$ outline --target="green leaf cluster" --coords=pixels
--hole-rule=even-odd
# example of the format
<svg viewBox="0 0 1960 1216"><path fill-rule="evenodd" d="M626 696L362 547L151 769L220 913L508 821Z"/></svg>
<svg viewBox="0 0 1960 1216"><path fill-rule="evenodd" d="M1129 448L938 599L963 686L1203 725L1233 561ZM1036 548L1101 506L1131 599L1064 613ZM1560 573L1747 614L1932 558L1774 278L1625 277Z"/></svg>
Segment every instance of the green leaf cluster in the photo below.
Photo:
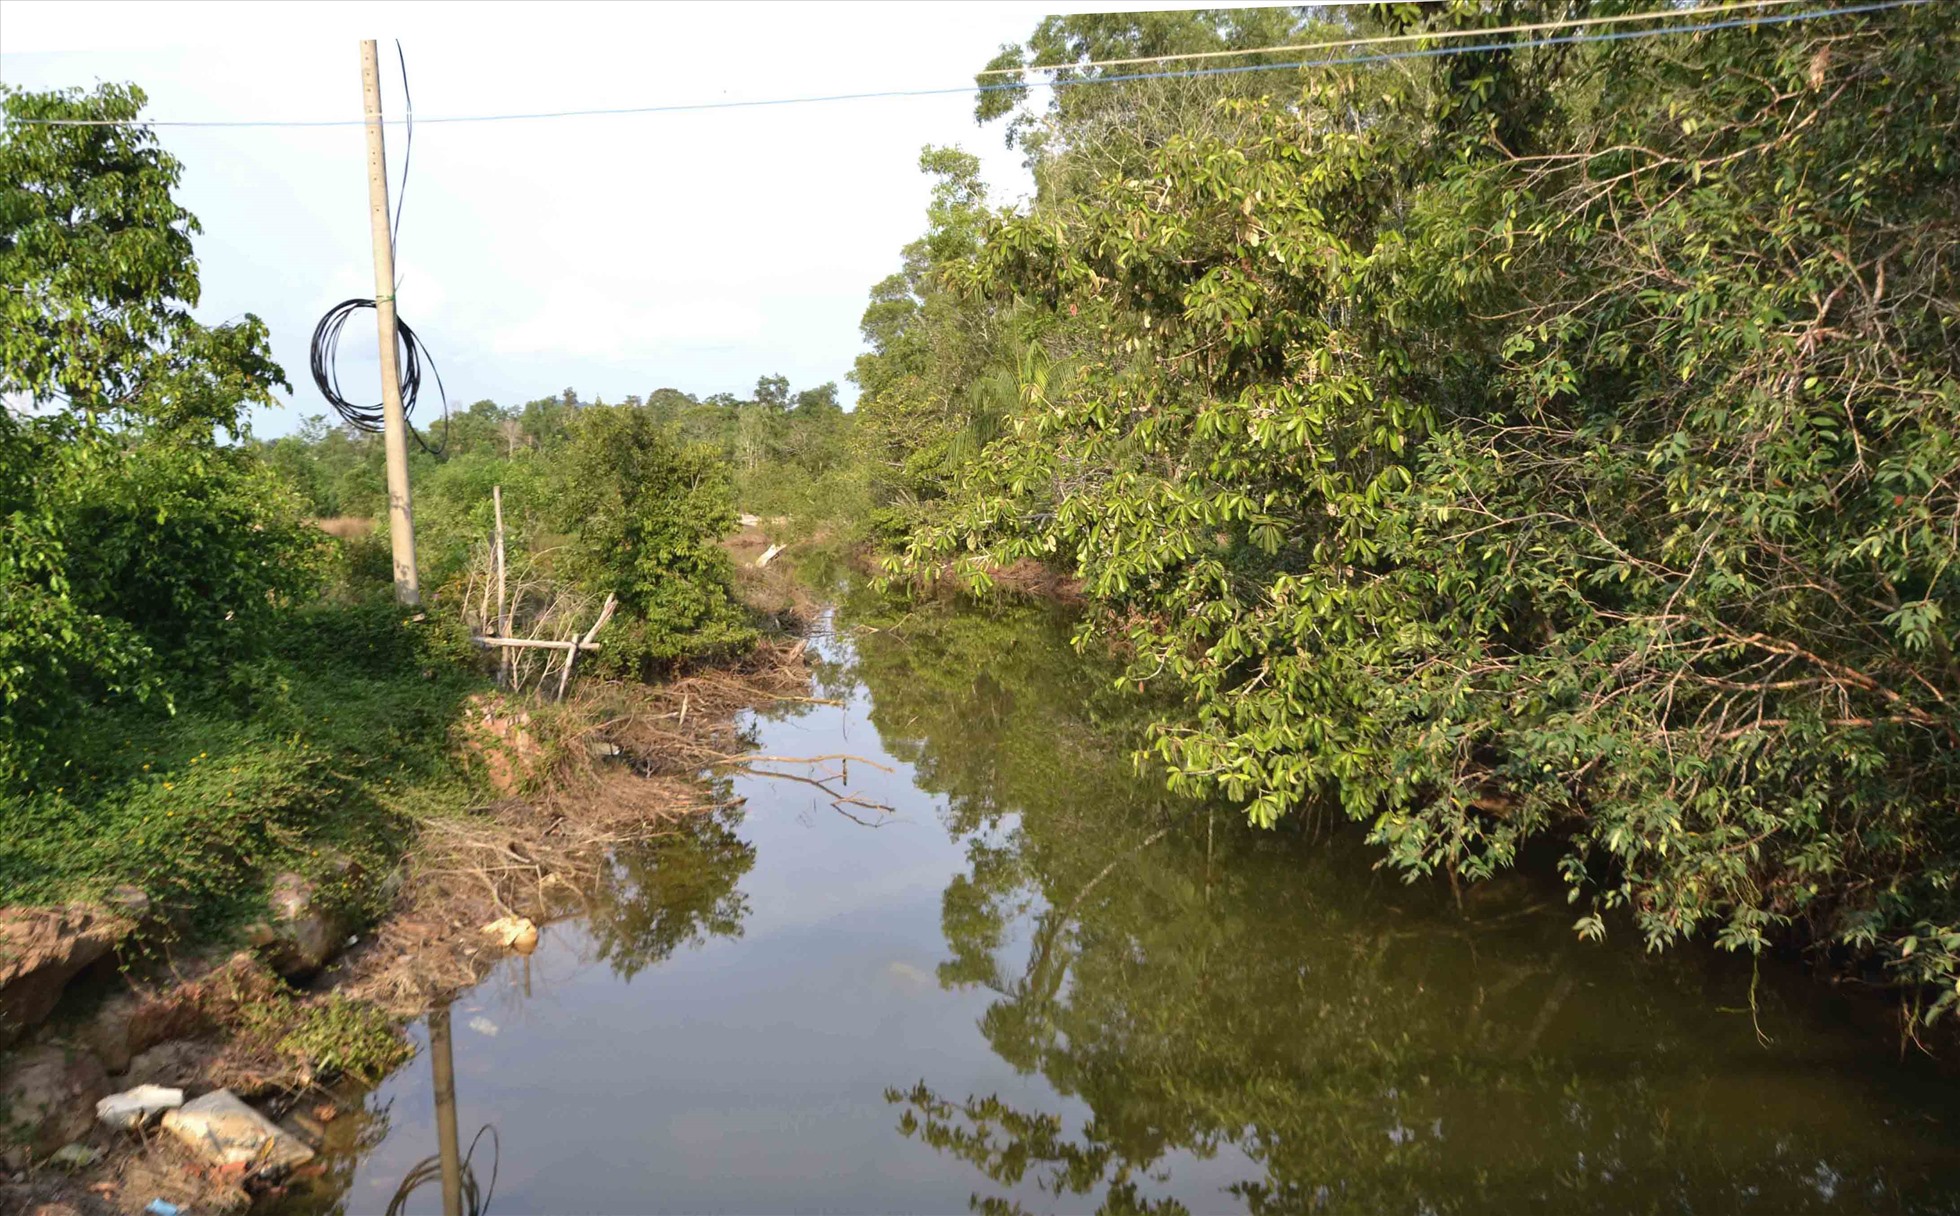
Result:
<svg viewBox="0 0 1960 1216"><path fill-rule="evenodd" d="M572 541L568 572L595 594L615 593L625 617L622 628L608 634L600 662L608 670L639 673L692 659L739 653L753 643L756 635L731 590L732 562L717 542L737 526L728 469L718 453L705 445L687 443L643 407L594 405L581 411L557 468L559 493L552 507Z"/></svg>

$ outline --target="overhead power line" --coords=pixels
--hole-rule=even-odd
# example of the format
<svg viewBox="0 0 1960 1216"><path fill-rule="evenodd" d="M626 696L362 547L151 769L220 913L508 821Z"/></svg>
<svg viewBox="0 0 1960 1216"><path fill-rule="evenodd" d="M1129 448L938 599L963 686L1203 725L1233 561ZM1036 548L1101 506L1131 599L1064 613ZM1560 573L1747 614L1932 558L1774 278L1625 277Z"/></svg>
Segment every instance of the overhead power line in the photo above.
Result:
<svg viewBox="0 0 1960 1216"><path fill-rule="evenodd" d="M1664 19L1676 19L1718 13L1798 4L1804 0L1733 0L1723 3L1585 18L1564 18L1533 23L1352 38L1309 43L1281 44L1261 47L1218 50L983 69L976 77L1033 72L1061 72L1158 63L1231 58L1254 55L1293 53L1471 37L1488 37Z"/></svg>
<svg viewBox="0 0 1960 1216"><path fill-rule="evenodd" d="M1736 29L1782 25L1924 5L1933 0L1875 0L1867 3L1821 8L1799 13L1780 13L1658 28L1576 34L1286 62L1155 72L1129 73L1037 81L773 98L481 115L420 117L420 124L456 124L698 112L870 100L977 94L1032 88L1062 89L1152 80L1185 79L1367 64L1554 46L1628 41ZM135 126L188 128L326 128L364 125L364 119L282 120L171 120L11 119L24 125L81 126ZM1491 36L1496 30L1456 31L1455 36Z"/></svg>

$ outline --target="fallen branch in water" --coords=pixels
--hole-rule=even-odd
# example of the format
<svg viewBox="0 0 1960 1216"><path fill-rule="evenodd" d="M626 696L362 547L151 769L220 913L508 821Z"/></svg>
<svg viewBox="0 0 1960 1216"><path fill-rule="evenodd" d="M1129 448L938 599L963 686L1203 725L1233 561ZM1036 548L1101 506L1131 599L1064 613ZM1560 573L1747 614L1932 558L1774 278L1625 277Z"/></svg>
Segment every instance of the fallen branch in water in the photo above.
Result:
<svg viewBox="0 0 1960 1216"><path fill-rule="evenodd" d="M885 773L894 773L892 768L858 755L841 753L804 757L761 755L726 755L718 758L723 762L739 765L759 763L819 764L832 761L857 762Z"/></svg>

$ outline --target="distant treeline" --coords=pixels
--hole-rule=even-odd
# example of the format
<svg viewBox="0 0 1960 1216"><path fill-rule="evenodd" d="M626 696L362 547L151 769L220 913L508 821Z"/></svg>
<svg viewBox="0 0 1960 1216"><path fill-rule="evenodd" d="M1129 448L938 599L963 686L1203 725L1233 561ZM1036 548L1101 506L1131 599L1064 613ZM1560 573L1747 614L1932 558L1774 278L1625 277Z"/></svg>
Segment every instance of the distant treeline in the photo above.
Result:
<svg viewBox="0 0 1960 1216"><path fill-rule="evenodd" d="M735 530L737 510L784 520L779 536L859 514L862 481L848 457L851 422L832 383L792 393L785 377L763 376L748 399L720 393L704 399L669 387L614 403L581 400L574 389L507 408L485 399L442 420L427 420L410 457L418 559L423 585L453 593L483 567L493 526L493 490L501 486L510 548L555 581L622 596L624 637L612 636L600 664L620 671L725 653L753 637L729 590L729 561L716 542ZM296 433L254 444L265 465L294 490L316 518L385 516L383 439L317 415L305 419ZM390 570L385 522L344 546L353 581L385 584Z"/></svg>
<svg viewBox="0 0 1960 1216"><path fill-rule="evenodd" d="M850 416L840 407L834 382L792 393L786 377L764 376L749 399L722 392L703 398L670 387L624 398L617 406L643 413L682 443L703 445L717 453L732 472L744 511L806 515L811 504L807 483L836 478L847 471ZM475 474L490 463L558 453L572 440L574 422L582 408L608 405L602 398L585 402L569 386L561 393L506 407L486 398L448 416L418 420L424 443L411 445L411 478L418 500L449 498L456 483L481 481ZM357 431L327 414L306 416L294 433L256 444L267 463L282 474L316 517L376 517L385 511L386 491L381 436Z"/></svg>

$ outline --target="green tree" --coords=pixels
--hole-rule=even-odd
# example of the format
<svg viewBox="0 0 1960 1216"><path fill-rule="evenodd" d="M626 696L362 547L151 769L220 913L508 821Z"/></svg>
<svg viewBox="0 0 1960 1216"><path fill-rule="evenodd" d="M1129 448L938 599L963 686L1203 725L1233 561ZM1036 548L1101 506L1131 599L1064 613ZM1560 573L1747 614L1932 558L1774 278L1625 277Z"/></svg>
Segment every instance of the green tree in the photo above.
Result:
<svg viewBox="0 0 1960 1216"><path fill-rule="evenodd" d="M1002 404L992 389L1001 368L1013 368L1026 343L1025 312L1013 304L960 295L946 279L947 272L974 257L991 218L977 157L956 148L927 148L920 154L920 170L936 177L928 209L926 234L905 247L903 268L874 287L859 328L870 350L858 357L851 377L862 389L855 413L854 441L867 483L873 532L891 543L919 522L924 506L942 496L962 463L977 454L977 435L990 435Z"/></svg>
<svg viewBox="0 0 1960 1216"><path fill-rule="evenodd" d="M1076 66L1084 63L1241 50L1344 35L1348 30L1309 8L1292 6L1251 9L1212 9L1056 15L1044 18L1023 45L1006 45L975 79L985 90L976 98L975 117L981 124L1005 119L1006 143L1025 152L1042 202L1065 202L1090 196L1102 180L1144 167L1150 154L1171 137L1209 133L1233 140L1243 133L1236 110L1220 102L1289 94L1297 85L1289 73L1272 71L1108 81L1104 78L1222 67L1246 68L1289 61L1288 53L1244 54L1229 59L1150 62L1102 68ZM1031 80L1055 81L1043 109L1029 107ZM1353 9L1336 10L1336 20L1354 25ZM1095 87L1069 87L1099 81Z"/></svg>
<svg viewBox="0 0 1960 1216"><path fill-rule="evenodd" d="M298 504L241 451L219 447L217 432L240 436L247 404L272 404L272 388L285 383L257 317L209 328L190 317L200 291L191 241L198 222L171 197L182 168L136 120L145 99L135 88L104 84L93 91L4 92L0 145L0 388L9 405L0 411L0 780L13 780L32 767L57 725L100 697L167 698L171 674L213 670L255 648L270 609L310 583L317 541L298 523ZM45 118L109 122L99 126L43 125Z"/></svg>
<svg viewBox="0 0 1960 1216"><path fill-rule="evenodd" d="M756 386L754 400L757 405L773 412L780 412L788 408L789 390L789 380L781 375L759 377Z"/></svg>
<svg viewBox="0 0 1960 1216"><path fill-rule="evenodd" d="M658 422L646 408L595 405L581 408L570 441L558 461L555 503L560 528L573 538L571 573L594 594L616 593L624 619L608 633L601 661L610 670L639 673L693 659L738 652L752 643L755 635L730 591L731 562L717 542L736 526L727 466L711 448L683 444L673 429Z"/></svg>
<svg viewBox="0 0 1960 1216"><path fill-rule="evenodd" d="M1232 123L1172 135L1080 189L978 230L976 252L938 271L949 305L979 319L1030 308L1040 355L1019 362L1014 409L977 460L958 462L941 506L911 516L912 570L1054 560L1079 576L1135 660L1130 678L1175 689L1187 707L1162 721L1153 750L1176 786L1238 798L1261 824L1331 801L1366 823L1400 869L1477 879L1513 864L1527 840L1554 838L1587 935L1623 910L1655 946L1703 931L1750 951L1780 936L1850 947L1945 1008L1960 997L1960 836L1953 652L1955 434L1960 372L1948 338L1960 40L1951 23L1917 8L1686 37L1508 50L1408 66L1360 65L1315 73L1295 99L1231 99ZM1386 14L1452 28L1496 19L1480 5ZM916 401L973 385L921 361ZM918 304L890 311L903 334Z"/></svg>

